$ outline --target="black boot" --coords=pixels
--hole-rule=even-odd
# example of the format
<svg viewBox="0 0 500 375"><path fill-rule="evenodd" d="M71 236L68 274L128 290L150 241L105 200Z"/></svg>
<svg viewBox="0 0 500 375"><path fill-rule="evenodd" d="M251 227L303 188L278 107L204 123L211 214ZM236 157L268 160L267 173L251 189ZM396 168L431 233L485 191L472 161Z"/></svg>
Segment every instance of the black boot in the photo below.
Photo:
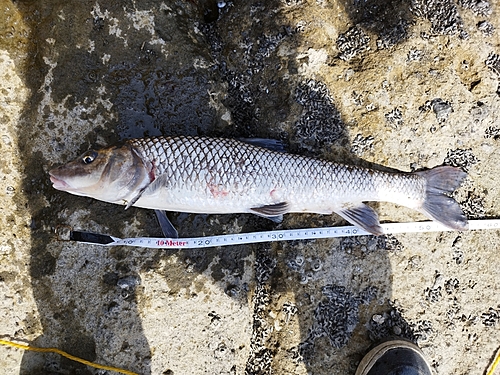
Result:
<svg viewBox="0 0 500 375"><path fill-rule="evenodd" d="M355 375L432 375L431 367L425 358L421 350L414 344L408 341L397 339L384 342L373 348L361 361Z"/></svg>

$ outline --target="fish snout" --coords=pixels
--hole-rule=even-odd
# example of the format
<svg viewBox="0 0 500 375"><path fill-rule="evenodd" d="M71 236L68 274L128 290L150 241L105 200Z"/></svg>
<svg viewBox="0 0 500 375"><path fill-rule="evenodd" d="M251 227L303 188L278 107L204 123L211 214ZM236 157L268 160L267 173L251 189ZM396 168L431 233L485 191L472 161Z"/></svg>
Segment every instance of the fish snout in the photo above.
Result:
<svg viewBox="0 0 500 375"><path fill-rule="evenodd" d="M53 188L64 191L69 189L72 187L64 181L56 176L56 170L51 170L50 172L49 170L50 180L53 184Z"/></svg>

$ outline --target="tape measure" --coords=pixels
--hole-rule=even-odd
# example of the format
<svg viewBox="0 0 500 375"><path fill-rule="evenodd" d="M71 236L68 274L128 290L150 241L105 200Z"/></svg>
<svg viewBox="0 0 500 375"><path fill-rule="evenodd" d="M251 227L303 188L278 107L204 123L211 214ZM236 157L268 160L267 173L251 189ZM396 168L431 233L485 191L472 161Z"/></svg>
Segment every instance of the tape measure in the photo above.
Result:
<svg viewBox="0 0 500 375"><path fill-rule="evenodd" d="M355 226L343 226L337 227L279 230L234 234L187 238L157 238L147 237L127 238L123 239L107 235L78 231L70 231L69 240L105 246L129 246L162 249L188 249L247 244L281 241L304 240L373 235ZM430 221L423 222L393 223L381 224L384 234L434 232L452 230L438 223ZM500 220L495 219L487 220L469 220L469 230L500 229Z"/></svg>

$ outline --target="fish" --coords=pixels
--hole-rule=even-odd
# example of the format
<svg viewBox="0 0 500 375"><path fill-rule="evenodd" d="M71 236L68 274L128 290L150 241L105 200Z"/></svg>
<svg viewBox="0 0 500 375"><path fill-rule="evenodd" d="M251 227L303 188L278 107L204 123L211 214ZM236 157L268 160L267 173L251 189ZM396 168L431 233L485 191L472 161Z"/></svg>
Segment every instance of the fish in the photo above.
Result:
<svg viewBox="0 0 500 375"><path fill-rule="evenodd" d="M364 202L377 201L390 202L413 209L453 230L463 231L468 229L468 221L457 201L450 196L460 186L467 174L459 168L451 166L438 166L431 169L413 172L388 172L283 152L272 147L261 147L261 143L234 139L184 136L129 139L116 145L98 150L90 149L75 160L48 171L54 189L111 203L148 209L205 214L251 213L280 222L284 214L295 213L337 214L350 223L374 235L383 234L377 213Z"/></svg>

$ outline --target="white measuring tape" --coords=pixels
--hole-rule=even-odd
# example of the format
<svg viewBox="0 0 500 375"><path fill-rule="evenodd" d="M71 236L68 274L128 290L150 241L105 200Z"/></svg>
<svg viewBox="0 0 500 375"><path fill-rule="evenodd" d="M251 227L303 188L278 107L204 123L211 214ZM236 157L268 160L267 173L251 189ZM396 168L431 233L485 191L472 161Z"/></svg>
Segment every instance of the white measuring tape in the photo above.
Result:
<svg viewBox="0 0 500 375"><path fill-rule="evenodd" d="M123 239L105 235L74 231L70 235L71 240L80 242L96 244L104 246L130 246L161 249L188 249L269 242L314 239L346 237L372 235L356 226L342 226L336 227L280 230L235 234L219 235L203 237L170 239L166 238L155 238L147 237L127 238ZM384 234L448 231L452 230L438 223L430 221L423 222L395 223L381 224ZM469 230L494 229L500 229L500 219L491 219L487 220L469 220Z"/></svg>

